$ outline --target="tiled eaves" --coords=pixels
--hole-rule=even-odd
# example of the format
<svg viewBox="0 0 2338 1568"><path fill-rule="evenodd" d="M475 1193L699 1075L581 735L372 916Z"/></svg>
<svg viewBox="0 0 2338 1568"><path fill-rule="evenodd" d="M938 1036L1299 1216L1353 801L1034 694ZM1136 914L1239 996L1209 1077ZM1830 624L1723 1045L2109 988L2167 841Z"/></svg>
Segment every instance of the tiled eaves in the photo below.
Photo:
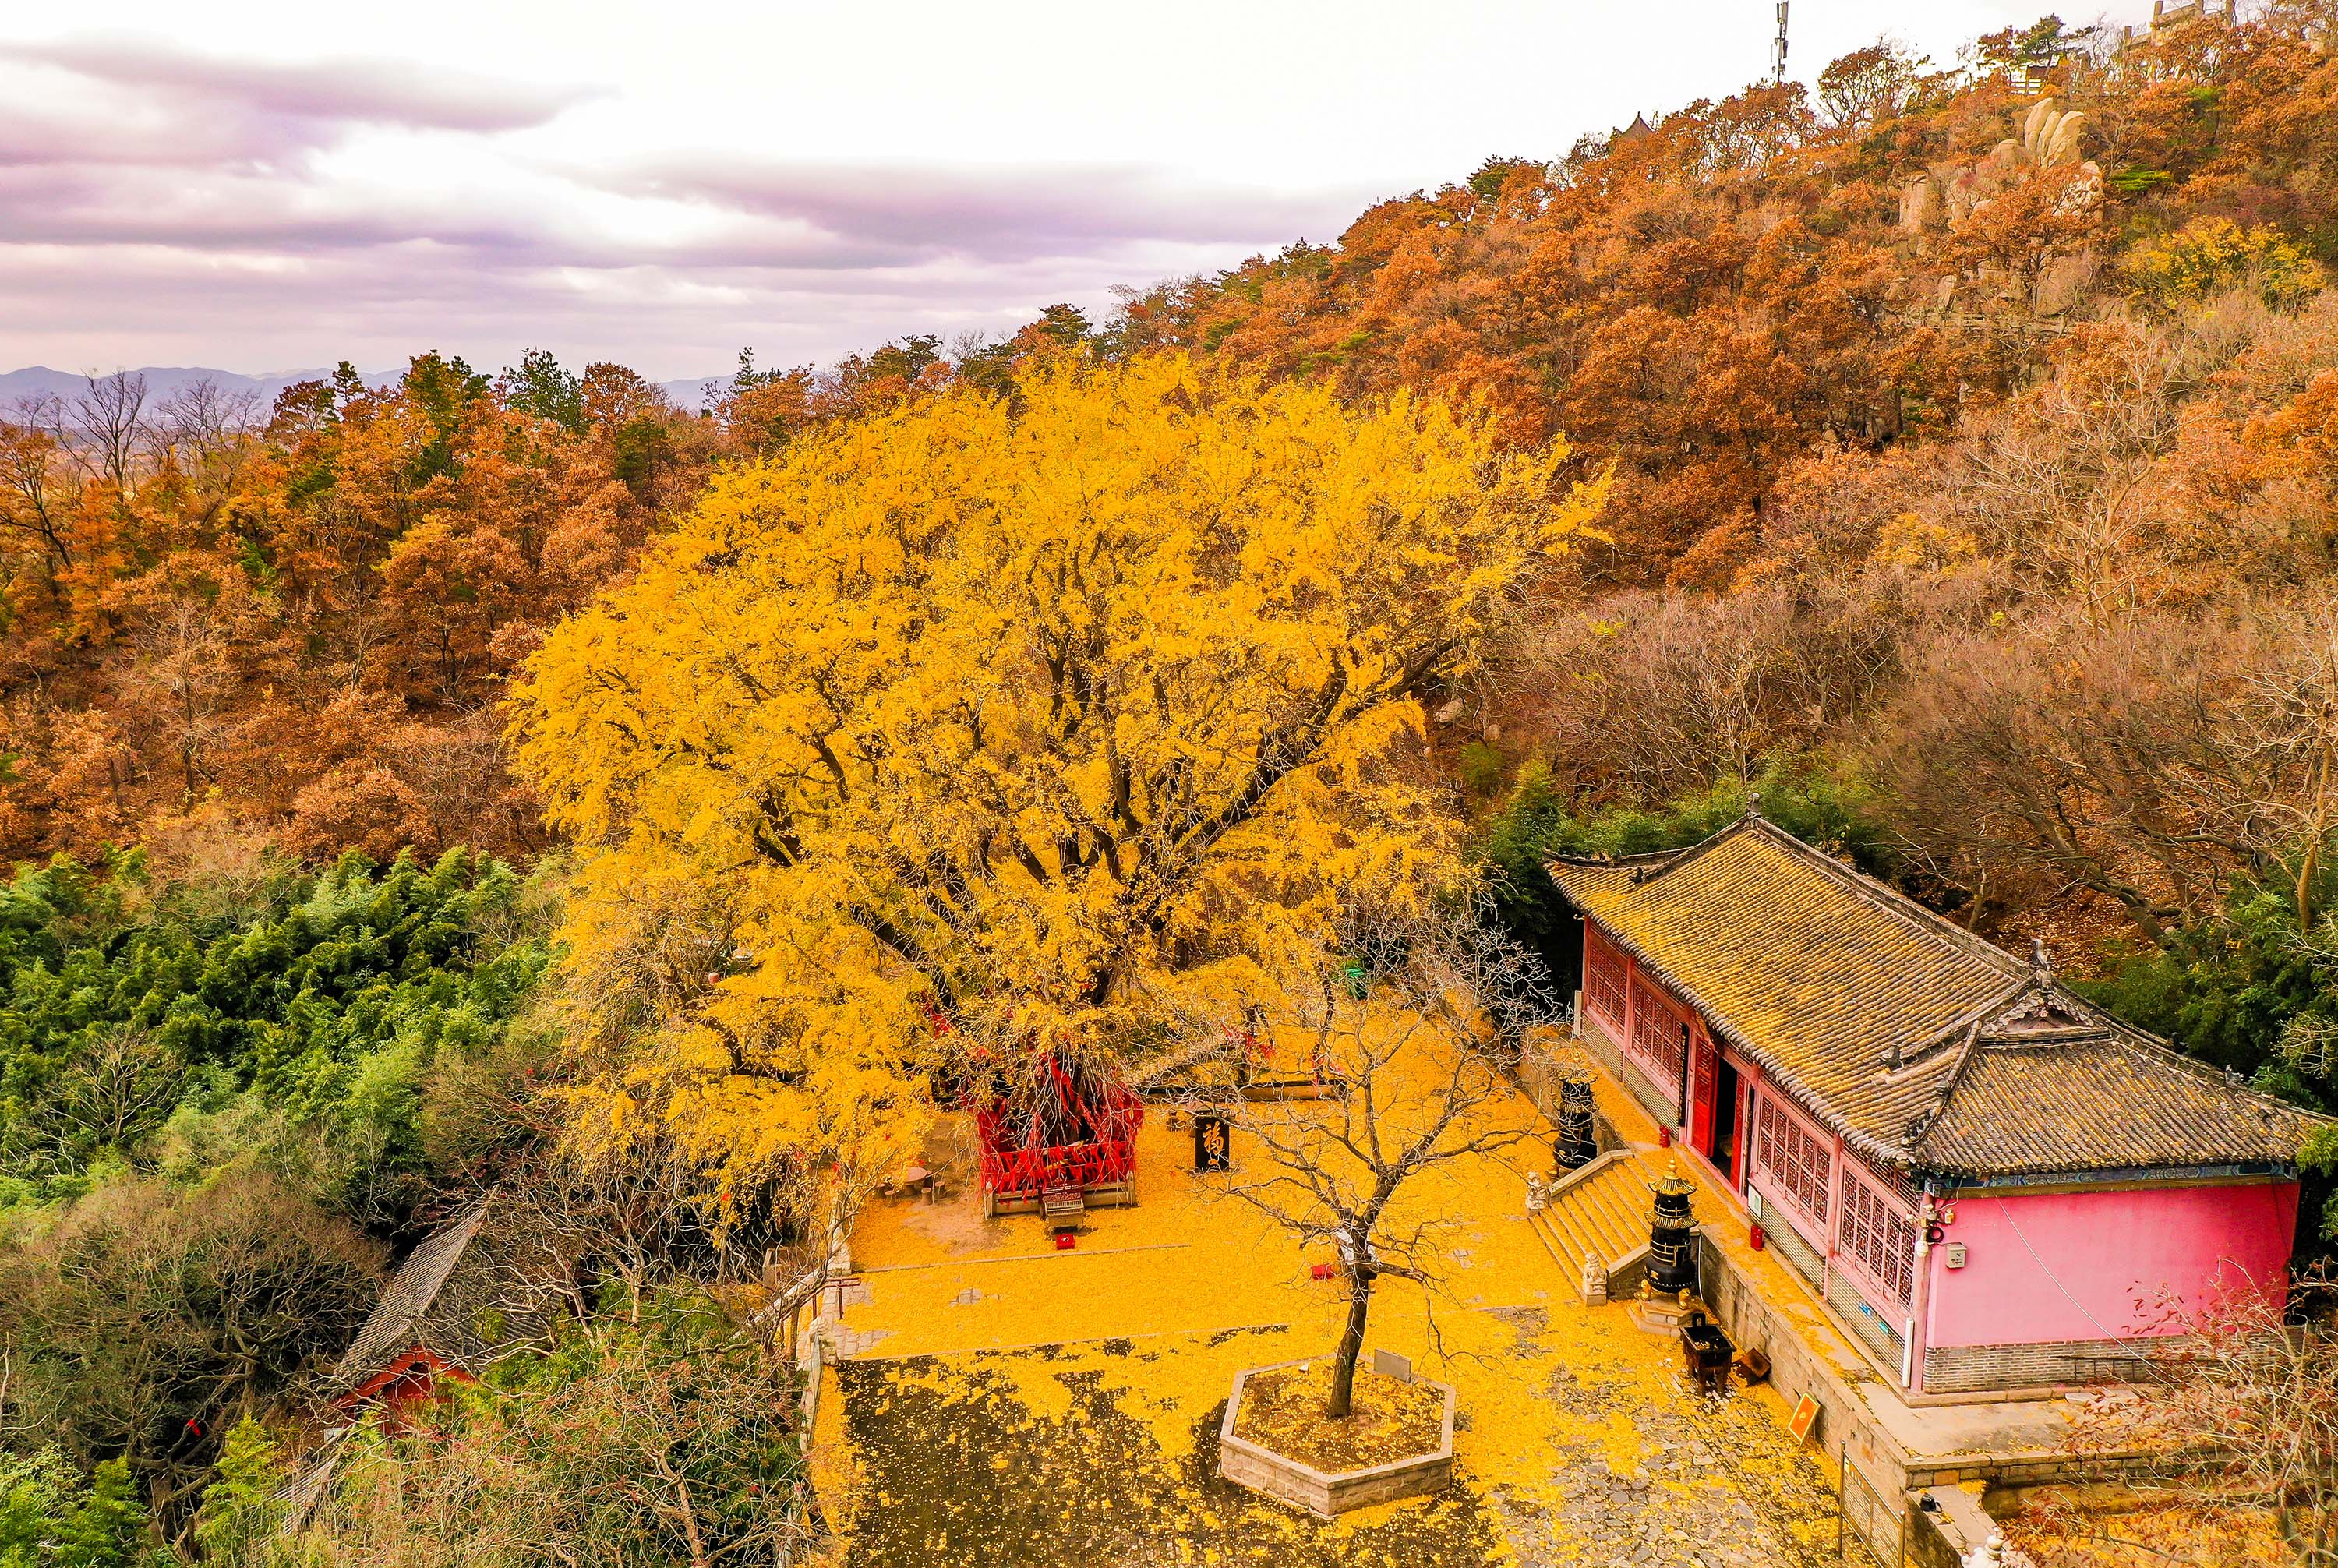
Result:
<svg viewBox="0 0 2338 1568"><path fill-rule="evenodd" d="M1863 877L1755 816L1750 816L1685 849L1601 861L1563 857L1551 867L1554 877L1590 893L1595 881L1616 899L1635 901L1741 838L1751 838L1803 873L1813 873L1835 892L1850 895L1871 917L1881 917L1906 941L1938 953L1946 967L1935 964L1917 989L1937 996L1944 985L1969 993L1984 974L2002 980L1958 1010L1952 1024L1933 1011L1917 1044L1956 1034L2010 1003L2030 974L2029 966ZM1718 1034L1762 1066L1765 1073L1819 1122L1836 1130L1870 1160L1905 1167L1911 1161L1903 1130L1934 1099L1931 1086L1950 1063L1938 1056L1913 1060L1885 1021L1862 1044L1866 1060L1841 1063L1834 1086L1814 1081L1766 1041L1757 1038L1714 996L1634 933L1610 924L1614 911L1601 924L1649 973L1676 993L1696 1001ZM1720 874L1762 877L1756 860ZM1922 1012L1928 1004L1920 995L1900 997L1900 1004ZM1967 983L1949 979L1960 966L1977 971ZM1844 1095L1865 1105L1853 1114L1841 1102ZM1888 1066L1896 1048L1902 1064L1896 1072Z"/></svg>
<svg viewBox="0 0 2338 1568"><path fill-rule="evenodd" d="M2107 1033L2041 1045L1984 1051L1945 1115L1928 1131L1923 1151L1928 1167L1965 1174L2149 1169L2186 1170L2243 1166L2268 1171L2290 1169L2309 1120L2293 1108L2235 1092L2221 1081L2171 1071L2161 1059ZM2107 1100L2121 1113L2102 1114Z"/></svg>
<svg viewBox="0 0 2338 1568"><path fill-rule="evenodd" d="M1700 1005L1700 1011L1722 1039L1761 1065L1766 1082L1783 1090L1810 1118L1842 1133L1847 1142L1869 1159L1905 1168L1911 1163L1909 1150L1888 1142L1849 1122L1836 1109L1831 1098L1805 1082L1768 1047L1754 1039L1726 1015ZM1697 990L1630 935L1603 925L1603 933L1673 994L1697 1003Z"/></svg>
<svg viewBox="0 0 2338 1568"><path fill-rule="evenodd" d="M408 1349L418 1325L428 1315L449 1278L479 1231L493 1197L492 1193L474 1205L467 1214L421 1242L391 1279L330 1376L335 1387L353 1386L371 1376L387 1358Z"/></svg>
<svg viewBox="0 0 2338 1568"><path fill-rule="evenodd" d="M1635 867L1634 886L1644 887L1697 859L1739 835L1754 835L1877 910L2015 979L2026 979L2034 972L2029 965L1913 899L1853 868L1751 811L1736 822L1684 849L1600 861L1562 857L1557 858L1567 864Z"/></svg>
<svg viewBox="0 0 2338 1568"><path fill-rule="evenodd" d="M2156 1145L2174 1167L2215 1157L2206 1129L2220 1125L2234 1147L2263 1159L2268 1144L2257 1127L2277 1119L2300 1135L2310 1120L2108 1015L2059 985L2038 965L2023 961L1753 816L1685 849L1607 860L1560 858L1548 869L1618 946L1673 992L1695 1002L1720 1037L1754 1062L1807 1112L1874 1163L1944 1172L1962 1161L1931 1145L1944 1129L1955 1129L1950 1143L1973 1145L1972 1125L1959 1126L1952 1112L1978 1063L2000 1052L2035 1058L2056 1049L2117 1044L2127 1063L2160 1085L2141 1094L2166 1124L2156 1131L2057 1117L2058 1128L1983 1140L1991 1145L2065 1161L2071 1169L2127 1165ZM1820 1083L1730 1014L1726 995L1766 1000L1747 988L1744 964L1726 949L1709 949L1718 998L1650 945L1685 917L1678 899L1645 906L1640 900L1728 844L1750 836L1778 857L1740 854L1710 894L1718 903L1783 897L1796 872L1816 877L1916 942L1884 941L1922 969L1888 998L1884 974L1851 964L1837 986L1819 985L1818 995L1876 995L1879 1005L1854 1047L1863 1059L1833 1063ZM2057 1102L2086 1097L2084 1083L2053 1083L2055 1062L2040 1061L2039 1094ZM2015 1032L2009 1016L2026 1001L2061 1024ZM1977 984L1986 989L1950 1015L1918 1022L1924 1012ZM2094 1061L2072 1056L2068 1066L2083 1077ZM1938 952L1945 966L1915 959L1924 948ZM1796 1054L1826 1049L1804 1034ZM1922 1032L1902 1043L1892 1031L1912 1026ZM1626 928L1636 906L1644 933ZM1798 978L1806 986L1817 978L1806 966Z"/></svg>
<svg viewBox="0 0 2338 1568"><path fill-rule="evenodd" d="M1736 825L1754 831L1866 902L2020 981L1996 1006L1974 1010L1984 1019L2009 1008L2033 988L2048 994L2055 1007L2088 1022L2094 1029L2111 1034L2166 1066L2199 1078L2220 1092L2239 1095L2291 1115L2312 1114L2244 1084L2231 1082L2216 1069L2183 1054L2167 1042L2127 1024L2059 985L2039 975L2032 965L1912 899L1833 858L1756 815ZM1996 1049L2011 1041L1983 1029L1979 1044L1983 1049ZM1724 829L1694 848L1715 843L1732 830ZM1961 1019L1944 1034L1960 1033L1967 1021Z"/></svg>

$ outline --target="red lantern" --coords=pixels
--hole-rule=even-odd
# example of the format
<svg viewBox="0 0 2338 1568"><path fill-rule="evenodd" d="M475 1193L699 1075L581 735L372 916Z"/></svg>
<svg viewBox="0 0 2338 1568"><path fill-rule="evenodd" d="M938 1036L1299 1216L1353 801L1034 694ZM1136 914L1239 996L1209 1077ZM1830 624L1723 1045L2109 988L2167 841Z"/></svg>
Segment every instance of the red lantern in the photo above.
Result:
<svg viewBox="0 0 2338 1568"><path fill-rule="evenodd" d="M1766 1244L1766 1231L1758 1221L1751 1225L1749 1236L1750 1247L1756 1251L1764 1250Z"/></svg>

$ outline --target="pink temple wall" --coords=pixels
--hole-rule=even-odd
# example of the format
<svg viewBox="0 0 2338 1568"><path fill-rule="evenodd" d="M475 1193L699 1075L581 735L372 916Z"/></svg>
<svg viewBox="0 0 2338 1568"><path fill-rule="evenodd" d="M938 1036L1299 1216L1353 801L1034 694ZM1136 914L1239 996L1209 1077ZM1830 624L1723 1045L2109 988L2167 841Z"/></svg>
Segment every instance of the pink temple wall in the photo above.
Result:
<svg viewBox="0 0 2338 1568"><path fill-rule="evenodd" d="M2284 1295L2299 1202L2298 1183L2291 1181L2090 1192L1957 1197L1945 1240L1965 1244L1968 1261L1962 1269L1947 1269L1945 1245L1931 1250L1928 1345L1942 1346L2040 1343L2107 1338L2176 1331L2156 1302L2164 1291L2179 1307L2196 1312L2214 1302L2220 1289L2256 1285Z"/></svg>

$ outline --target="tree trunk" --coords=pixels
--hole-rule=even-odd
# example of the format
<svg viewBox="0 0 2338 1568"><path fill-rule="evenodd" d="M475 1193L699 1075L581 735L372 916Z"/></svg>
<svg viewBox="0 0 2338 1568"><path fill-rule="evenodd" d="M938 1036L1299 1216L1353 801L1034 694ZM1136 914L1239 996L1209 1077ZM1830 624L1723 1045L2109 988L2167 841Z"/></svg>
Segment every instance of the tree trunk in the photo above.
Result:
<svg viewBox="0 0 2338 1568"><path fill-rule="evenodd" d="M2317 836L2309 838L2304 853L2301 860L2294 890L2294 902L2301 936L2310 936L2313 911L2313 897L2318 868L2320 844Z"/></svg>
<svg viewBox="0 0 2338 1568"><path fill-rule="evenodd" d="M1366 1328L1373 1277L1368 1269L1359 1267L1351 1273L1351 1291L1346 1322L1336 1352L1328 1414L1332 1419L1343 1419L1351 1415L1354 1377Z"/></svg>
<svg viewBox="0 0 2338 1568"><path fill-rule="evenodd" d="M2322 841L2328 829L2332 755L2326 744L2319 750L2315 762L2314 800L2309 818L2304 848L2295 884L2294 899L2301 936L2310 936L2313 919L2314 886L2318 872Z"/></svg>

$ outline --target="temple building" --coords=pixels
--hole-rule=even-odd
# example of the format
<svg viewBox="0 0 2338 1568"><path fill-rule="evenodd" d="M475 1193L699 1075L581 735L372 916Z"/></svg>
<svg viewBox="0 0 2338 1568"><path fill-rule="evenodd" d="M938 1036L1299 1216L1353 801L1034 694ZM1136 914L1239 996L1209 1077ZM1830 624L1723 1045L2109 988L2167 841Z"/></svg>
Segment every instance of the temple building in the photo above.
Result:
<svg viewBox="0 0 2338 1568"><path fill-rule="evenodd" d="M348 1416L368 1405L381 1406L394 1429L403 1429L409 1412L444 1393L448 1384L475 1382L489 1365L542 1336L547 1300L566 1294L575 1265L575 1246L508 1214L499 1193L491 1192L418 1245L389 1282L326 1383L334 1408Z"/></svg>
<svg viewBox="0 0 2338 1568"><path fill-rule="evenodd" d="M2134 1367L2137 1341L2176 1332L2223 1292L2250 1289L2284 1297L2299 1207L2298 1149L2317 1118L2261 1094L2109 1016L2057 982L2040 947L2025 959L1995 946L1784 832L1756 811L1689 849L1611 860L1552 862L1551 875L1582 918L1578 1034L1695 1160L1704 1161L1867 1348L1879 1369L1913 1397L2044 1388L2117 1378Z"/></svg>

